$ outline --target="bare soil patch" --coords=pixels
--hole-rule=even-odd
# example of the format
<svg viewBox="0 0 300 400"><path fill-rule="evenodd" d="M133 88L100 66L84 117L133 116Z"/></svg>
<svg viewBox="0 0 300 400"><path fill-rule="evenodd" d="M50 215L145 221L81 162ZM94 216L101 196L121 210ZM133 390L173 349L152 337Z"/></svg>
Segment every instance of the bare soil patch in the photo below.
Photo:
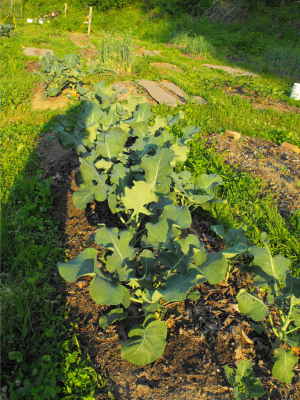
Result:
<svg viewBox="0 0 300 400"><path fill-rule="evenodd" d="M120 353L121 345L133 325L139 322L138 306L131 306L130 313L137 318L119 322L103 331L99 326L98 319L110 308L95 304L89 294L89 286L90 278L81 279L75 283L63 283L56 269L53 275L54 282L66 301L70 310L69 319L74 323L78 321L79 340L81 348L89 353L93 366L104 378L108 379L116 400L193 400L197 399L216 400L233 399L233 391L229 386L224 373L224 364L234 368L241 359L250 359L254 364L254 373L261 378L266 394L262 399L283 400L300 400L299 367L291 384L283 385L273 379L270 372L272 361L269 356L271 345L267 337L263 334L259 335L253 331L245 317L239 313L235 297L240 288L248 288L251 284L246 276L236 272L228 282L217 285L202 284L197 286L201 296L197 302L187 301L170 305L165 318L168 329L167 345L164 354L152 364L144 367L135 366L122 359ZM54 219L59 221L65 246L71 258L75 257L86 247L85 242L96 229L100 222L112 227L119 223L115 216L110 213L106 204L93 202L86 211L75 209L72 200L72 193L77 190L75 171L79 167L78 156L72 151L63 151L57 141L49 142L45 136L40 141L39 151L44 164L44 177L54 176L52 187L55 198L53 213ZM281 207L292 211L299 203L294 185L299 169L300 157L269 142L254 138L245 138L244 142L238 143L219 135L208 137L207 145L213 145L230 165L237 163L244 171L255 174L266 181L270 178L269 189L275 193L281 192L271 182L283 188L285 193L276 197ZM218 251L222 246L210 228L210 223L195 217L189 232L196 234L210 252ZM97 393L95 399L107 399L106 395ZM282 164L289 172L283 174L280 169ZM260 148L263 152L264 159L258 157Z"/></svg>
<svg viewBox="0 0 300 400"><path fill-rule="evenodd" d="M61 94L59 96L53 97L48 97L45 99L43 98L45 91L42 85L39 85L36 90L34 96L31 103L32 107L32 109L42 110L49 109L54 110L64 108L67 104L71 102L71 103L75 101L70 99L65 95L70 92L69 91L68 89L63 90Z"/></svg>
<svg viewBox="0 0 300 400"><path fill-rule="evenodd" d="M38 61L28 61L27 63L26 61L25 68L28 73L32 73L34 71L39 71L41 67L41 63Z"/></svg>
<svg viewBox="0 0 300 400"><path fill-rule="evenodd" d="M300 113L300 108L295 106L289 105L289 104L262 97L262 96L254 94L250 94L244 91L242 87L233 88L229 87L225 87L225 92L231 95L238 95L249 100L254 108L259 109L271 109L278 112L290 112L298 114Z"/></svg>
<svg viewBox="0 0 300 400"><path fill-rule="evenodd" d="M208 147L212 147L223 157L225 162L231 166L236 166L237 170L243 172L251 173L262 180L266 183L266 191L271 191L278 204L278 210L284 215L292 213L300 208L300 190L297 186L300 176L300 155L290 150L283 148L278 145L263 139L243 136L241 141L236 141L227 137L218 134L208 135L206 145Z"/></svg>
<svg viewBox="0 0 300 400"><path fill-rule="evenodd" d="M162 70L172 70L176 72L184 73L184 71L176 66L172 64L168 63L151 62L150 65Z"/></svg>
<svg viewBox="0 0 300 400"><path fill-rule="evenodd" d="M69 40L71 40L77 47L86 48L95 48L95 47L91 41L89 35L80 33L69 33L68 36Z"/></svg>

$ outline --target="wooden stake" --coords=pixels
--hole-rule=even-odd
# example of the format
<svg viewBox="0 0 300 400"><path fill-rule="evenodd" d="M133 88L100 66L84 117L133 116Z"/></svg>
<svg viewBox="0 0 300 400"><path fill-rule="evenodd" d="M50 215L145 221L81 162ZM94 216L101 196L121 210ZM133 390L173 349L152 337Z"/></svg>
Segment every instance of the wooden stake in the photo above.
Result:
<svg viewBox="0 0 300 400"><path fill-rule="evenodd" d="M67 3L65 3L65 16L66 18L67 8Z"/></svg>
<svg viewBox="0 0 300 400"><path fill-rule="evenodd" d="M91 28L92 14L92 7L89 7L89 14L88 29L88 35L90 35Z"/></svg>

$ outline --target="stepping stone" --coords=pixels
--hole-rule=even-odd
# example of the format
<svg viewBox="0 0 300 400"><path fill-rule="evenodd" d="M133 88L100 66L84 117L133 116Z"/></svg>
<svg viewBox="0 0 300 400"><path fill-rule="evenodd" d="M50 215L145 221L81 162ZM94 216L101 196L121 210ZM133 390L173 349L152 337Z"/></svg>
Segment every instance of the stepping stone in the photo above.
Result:
<svg viewBox="0 0 300 400"><path fill-rule="evenodd" d="M168 93L162 88L160 87L158 83L151 81L142 79L137 83L144 88L154 100L155 100L160 104L167 104L167 105L176 107L178 103L183 104L184 103L177 99L175 97Z"/></svg>
<svg viewBox="0 0 300 400"><path fill-rule="evenodd" d="M207 104L207 103L202 97L198 96L194 96L193 99L195 102L195 103L202 104Z"/></svg>
<svg viewBox="0 0 300 400"><path fill-rule="evenodd" d="M161 81L160 84L167 88L169 90L176 94L178 96L184 99L187 99L188 96L187 95L181 88L172 82L166 81Z"/></svg>
<svg viewBox="0 0 300 400"><path fill-rule="evenodd" d="M155 67L161 69L173 70L177 72L184 73L184 71L176 66L172 64L168 63L150 63L150 65Z"/></svg>
<svg viewBox="0 0 300 400"><path fill-rule="evenodd" d="M125 99L130 93L127 89L123 82L118 82L112 85L112 86L116 91L116 99L119 101Z"/></svg>
<svg viewBox="0 0 300 400"><path fill-rule="evenodd" d="M151 57L158 55L156 53L156 52L145 49L142 49L141 52L142 55L147 56L147 55Z"/></svg>
<svg viewBox="0 0 300 400"><path fill-rule="evenodd" d="M185 100L187 100L189 96L178 86L172 82L167 81L163 81L159 83L175 94ZM198 96L193 96L192 98L196 103L201 104L207 104L207 103L202 97Z"/></svg>
<svg viewBox="0 0 300 400"><path fill-rule="evenodd" d="M246 71L240 69L227 66L223 66L207 64L204 64L201 66L213 69L220 69L225 71L230 74L237 74L241 76L248 76L257 77L260 75Z"/></svg>
<svg viewBox="0 0 300 400"><path fill-rule="evenodd" d="M40 49L32 47L22 47L23 53L24 54L28 56L37 56L44 55L48 52L52 55L55 53L52 50L48 49Z"/></svg>

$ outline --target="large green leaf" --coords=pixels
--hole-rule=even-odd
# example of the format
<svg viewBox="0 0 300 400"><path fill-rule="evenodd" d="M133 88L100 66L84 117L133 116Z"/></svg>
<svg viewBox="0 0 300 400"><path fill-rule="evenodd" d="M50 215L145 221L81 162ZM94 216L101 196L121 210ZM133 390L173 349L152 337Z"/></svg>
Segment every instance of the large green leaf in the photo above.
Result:
<svg viewBox="0 0 300 400"><path fill-rule="evenodd" d="M63 59L65 67L68 68L75 68L77 64L78 60L78 56L74 53L72 53L68 55L65 55Z"/></svg>
<svg viewBox="0 0 300 400"><path fill-rule="evenodd" d="M181 163L186 161L187 157L187 153L189 152L189 147L187 146L182 146L177 143L175 143L171 146L171 150L174 152L175 156L173 160L172 160L170 164L173 168L175 167L177 163L181 162Z"/></svg>
<svg viewBox="0 0 300 400"><path fill-rule="evenodd" d="M290 383L294 375L293 369L298 360L297 356L293 352L292 350L287 350L280 348L275 351L274 355L274 359L275 363L272 369L272 373L275 378L279 381L283 383Z"/></svg>
<svg viewBox="0 0 300 400"><path fill-rule="evenodd" d="M46 94L47 92L47 96L51 97L55 97L59 94L61 93L62 89L59 87L54 87L50 88L49 90L47 90Z"/></svg>
<svg viewBox="0 0 300 400"><path fill-rule="evenodd" d="M143 104L147 102L145 97L143 96L138 96L130 95L126 97L127 104L125 104L123 105L123 109L127 111L134 112L136 109L138 105Z"/></svg>
<svg viewBox="0 0 300 400"><path fill-rule="evenodd" d="M123 286L118 284L118 282L108 275L104 274L97 264L97 258L98 250L91 248L89 248L84 250L75 258L65 263L58 263L59 272L64 279L71 282L76 281L79 277L87 275L94 276L94 277L90 285L90 295L96 303L103 305L117 305L121 303L128 292L128 290Z"/></svg>
<svg viewBox="0 0 300 400"><path fill-rule="evenodd" d="M99 103L97 102L88 102L90 103L85 103L82 107L78 117L79 122L81 123L83 127L86 127L91 126L95 124L98 124L101 117L104 113Z"/></svg>
<svg viewBox="0 0 300 400"><path fill-rule="evenodd" d="M260 287L264 287L270 284L276 286L282 282L288 273L290 265L290 260L286 258L279 254L273 257L268 246L263 247L265 248L255 247L250 248L250 254L255 257L253 261L254 265L253 269L254 277L254 281L256 285Z"/></svg>
<svg viewBox="0 0 300 400"><path fill-rule="evenodd" d="M129 182L131 174L130 173L130 169L125 167L122 163L116 163L118 164L114 164L111 174L110 179L111 183L115 184L117 186L116 187L115 191L117 195L124 194L125 192L125 188L128 187Z"/></svg>
<svg viewBox="0 0 300 400"><path fill-rule="evenodd" d="M262 321L269 313L268 307L264 304L262 300L257 297L253 295L248 293L245 289L241 289L236 297L238 302L239 311L243 314L251 318L256 321Z"/></svg>
<svg viewBox="0 0 300 400"><path fill-rule="evenodd" d="M137 250L130 246L130 242L133 236L131 232L127 231L120 231L116 228L112 229L109 229L103 226L98 229L95 237L95 241L98 245L103 247L114 252L106 257L107 261L106 268L109 272L113 273L123 267L131 268L131 262L135 257Z"/></svg>
<svg viewBox="0 0 300 400"><path fill-rule="evenodd" d="M171 181L169 177L173 169L170 164L174 156L174 152L170 149L159 149L154 156L146 156L142 157L141 167L145 170L145 178L146 182L150 184L154 188L159 184L165 186L170 185Z"/></svg>
<svg viewBox="0 0 300 400"><path fill-rule="evenodd" d="M116 308L105 315L99 318L99 326L103 329L104 329L108 326L113 324L115 321L119 321L122 320L128 316L128 312L124 312L123 308Z"/></svg>
<svg viewBox="0 0 300 400"><path fill-rule="evenodd" d="M154 256L153 252L147 249L144 249L140 254L139 258L139 262L142 264L142 268L139 271L141 275L146 275L146 276L151 272L157 268L158 261L156 257Z"/></svg>
<svg viewBox="0 0 300 400"><path fill-rule="evenodd" d="M128 137L128 132L124 131L120 128L110 128L104 135L104 141L97 141L96 152L97 150L98 155L112 161L117 159L118 154L123 152L123 149Z"/></svg>
<svg viewBox="0 0 300 400"><path fill-rule="evenodd" d="M159 291L163 298L167 301L181 301L185 299L189 291L196 285L208 281L205 277L200 274L198 270L194 268L190 268L184 275L175 274L166 279L165 288L160 290Z"/></svg>
<svg viewBox="0 0 300 400"><path fill-rule="evenodd" d="M150 104L146 103L145 103L138 105L137 109L134 114L138 115L140 121L148 122L149 120L153 115L152 111L151 113L151 108Z"/></svg>
<svg viewBox="0 0 300 400"><path fill-rule="evenodd" d="M184 229L188 228L191 224L191 215L188 207L178 207L174 205L168 205L164 207L160 220L156 224L147 223L146 226L147 232L147 236L143 236L142 243L143 247L147 247L164 248L173 249L174 247L172 241L177 238L180 232L178 228Z"/></svg>
<svg viewBox="0 0 300 400"><path fill-rule="evenodd" d="M105 183L107 175L99 173L93 164L90 163L83 159L80 159L81 165L79 169L79 174L83 182L82 189L80 185L79 192L74 192L73 197L74 205L79 208L85 208L84 203L89 197L88 191L90 188L90 193L94 195L94 197L97 201L102 202L107 199L107 194L113 189Z"/></svg>
<svg viewBox="0 0 300 400"><path fill-rule="evenodd" d="M132 136L141 138L142 139L147 136L148 128L148 124L144 121L138 121L140 122L133 123L131 126L131 130L130 132Z"/></svg>
<svg viewBox="0 0 300 400"><path fill-rule="evenodd" d="M200 245L199 241L196 235L188 235L187 237L178 240L174 242L175 251L169 251L165 250L160 253L158 257L158 261L163 265L170 271L176 271L183 275L188 269L190 262L191 264L194 260L195 249L199 249Z"/></svg>
<svg viewBox="0 0 300 400"><path fill-rule="evenodd" d="M132 216L138 216L140 213L148 215L151 215L151 213L145 206L152 202L156 202L158 199L153 190L153 186L148 183L143 181L134 182L134 186L131 188L125 187L125 195L121 199L127 211L128 210L133 210Z"/></svg>
<svg viewBox="0 0 300 400"><path fill-rule="evenodd" d="M75 149L77 154L84 153L88 152L87 151L87 150L83 144L82 142L82 138L75 134L71 134L64 130L64 128L60 126L56 125L58 139L63 149L67 150L68 149L74 148Z"/></svg>
<svg viewBox="0 0 300 400"><path fill-rule="evenodd" d="M88 184L84 184L80 185L79 190L73 193L73 198L72 196L74 206L78 209L84 210L88 204L92 202L95 198L95 195L93 189L93 185L92 188L90 183L86 183Z"/></svg>
<svg viewBox="0 0 300 400"><path fill-rule="evenodd" d="M162 355L165 349L167 332L167 328L164 322L153 319L150 315L145 321L143 325L137 325L130 331L128 335L130 339L126 340L121 347L121 354L124 359L136 365L144 366L154 361Z"/></svg>
<svg viewBox="0 0 300 400"><path fill-rule="evenodd" d="M203 248L195 253L195 265L202 275L208 280L210 284L217 284L221 282L225 277L228 267L228 263L224 255L220 253L209 253Z"/></svg>
<svg viewBox="0 0 300 400"><path fill-rule="evenodd" d="M208 174L202 174L196 179L195 184L199 189L205 190L206 193L212 195L216 186L217 186L224 183L221 177L217 174L212 174L206 175Z"/></svg>

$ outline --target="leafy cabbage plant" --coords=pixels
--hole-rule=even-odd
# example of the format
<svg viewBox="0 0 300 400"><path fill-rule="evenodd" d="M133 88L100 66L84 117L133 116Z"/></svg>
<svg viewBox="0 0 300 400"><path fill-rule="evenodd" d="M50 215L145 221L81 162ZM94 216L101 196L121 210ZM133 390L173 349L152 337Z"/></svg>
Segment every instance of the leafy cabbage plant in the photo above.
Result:
<svg viewBox="0 0 300 400"><path fill-rule="evenodd" d="M40 81L45 84L46 90L44 98L48 96L53 97L59 95L64 88L70 87L74 91L78 92L80 95L84 95L88 91L79 84L84 74L80 65L81 53L77 55L72 53L61 58L54 54L53 55L49 52L40 57L41 65L41 71L34 71L34 73L40 77Z"/></svg>
<svg viewBox="0 0 300 400"><path fill-rule="evenodd" d="M81 159L78 174L79 190L73 194L74 206L84 210L91 201L106 202L111 212L120 218L122 229L116 227L111 229L102 224L87 243L95 243L105 250L100 254L95 248L87 248L75 258L67 262L58 264L59 271L63 278L72 282L85 275L93 276L90 286L90 295L96 303L117 307L99 319L99 325L103 328L130 315L129 307L132 302L140 306L141 323L133 327L128 334L128 339L122 344L121 353L123 358L137 365L145 365L152 362L162 355L166 344L167 329L162 319L164 307L170 302L196 298L193 288L206 280L211 284L217 284L231 275L229 262L246 253L254 258L253 274L255 285L269 292L267 305L259 297L242 290L237 297L240 311L254 321L261 321L268 315L276 338L274 345L274 376L282 382L288 382L293 375L292 370L297 358L291 351L278 346L284 341L291 347L300 345L296 332L299 327L299 278L294 278L288 273L289 261L281 256L272 257L265 239L265 249L248 245L243 229L230 229L226 234L223 227L218 225L211 228L224 239L224 250L216 253L208 253L195 235L185 233L191 224L191 210L200 207L208 210L216 200L214 196L215 188L223 182L217 174L204 174L195 179L189 171L176 172L176 164L186 161L190 143L199 131L197 127L182 128L180 137L174 139L169 127L179 122L183 116L181 111L174 117L154 118L149 105L140 97L130 96L122 103L113 102L115 95L114 90L100 82L86 96L87 102L83 104L75 128L71 128L64 118L56 128L56 135L64 149L74 148ZM281 328L276 329L269 310L273 304L278 308L281 320Z"/></svg>
<svg viewBox="0 0 300 400"><path fill-rule="evenodd" d="M176 139L169 132L170 126L180 121L182 114L172 117L152 119L151 107L139 97L129 97L126 103L111 103L112 91L100 82L89 95L91 101L85 104L80 112L76 127L71 131L64 120L60 126L56 126L57 135L64 148L75 148L80 157L78 176L81 182L79 189L73 196L75 206L83 210L91 201L107 202L111 212L119 216L124 228L120 230L116 227L111 229L101 224L96 234L88 240L105 249L99 262L100 253L95 248L87 248L79 255L66 263L59 263L59 272L67 280L72 282L82 276L89 275L93 276L90 286L90 295L97 304L119 306L100 319L99 324L103 327L128 316L130 303L139 303L143 322L130 331L121 351L123 358L138 365L145 365L157 359L164 352L167 332L166 324L156 317L167 303L184 300L192 289L201 282L208 281L213 284L218 283L224 279L229 264L223 253L209 254L195 235L182 233L191 225L191 210L200 206L208 210L215 201L214 192L216 186L222 184L222 179L217 174L203 175L196 179L187 171L176 173L176 164L185 161L189 150L188 144L199 131L196 127L183 128L181 137Z"/></svg>

